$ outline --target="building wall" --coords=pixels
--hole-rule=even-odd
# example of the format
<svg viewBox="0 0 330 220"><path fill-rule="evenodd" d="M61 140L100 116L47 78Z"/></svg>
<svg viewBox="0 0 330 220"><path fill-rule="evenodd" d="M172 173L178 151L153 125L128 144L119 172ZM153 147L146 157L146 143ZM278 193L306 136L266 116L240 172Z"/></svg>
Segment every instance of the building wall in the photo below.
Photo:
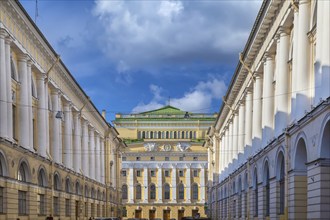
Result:
<svg viewBox="0 0 330 220"><path fill-rule="evenodd" d="M36 26L18 1L5 0L0 2L0 173L0 219L45 219L46 215L53 215L60 219L73 219L77 216L84 220L92 216L104 216L112 214L117 215L119 206L118 202L119 195L116 181L112 187L111 183L120 169L117 150L121 145L116 132L99 113L88 97L77 83L57 54ZM113 164L112 168L107 167L111 154L113 158ZM53 208L59 206L57 214Z"/></svg>
<svg viewBox="0 0 330 220"><path fill-rule="evenodd" d="M330 196L328 188L329 180L330 139L328 133L330 124L329 119L330 109L329 104L330 86L330 55L329 36L330 28L328 24L330 4L328 1L317 1L301 0L296 2L284 1L264 1L243 53L232 82L226 94L226 104L222 106L213 130L208 131L213 138L207 143L213 150L210 157L220 161L213 170L214 178L209 191L211 209L209 214L213 219L236 218L240 215L252 218L291 219L326 219L330 214L328 209Z"/></svg>

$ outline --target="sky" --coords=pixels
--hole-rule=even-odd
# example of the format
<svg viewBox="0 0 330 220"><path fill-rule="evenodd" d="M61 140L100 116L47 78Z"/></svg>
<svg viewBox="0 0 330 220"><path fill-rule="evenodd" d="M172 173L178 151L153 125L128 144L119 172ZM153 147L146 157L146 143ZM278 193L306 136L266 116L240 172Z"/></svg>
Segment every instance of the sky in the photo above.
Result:
<svg viewBox="0 0 330 220"><path fill-rule="evenodd" d="M258 0L173 0L169 1L143 0L36 0L19 0L22 4L45 36L80 85L91 99L99 111L106 110L108 121L113 120L116 112L125 114L142 112L159 108L169 104L185 111L208 113L218 112L224 96L238 62L238 54L243 50L262 2Z"/></svg>

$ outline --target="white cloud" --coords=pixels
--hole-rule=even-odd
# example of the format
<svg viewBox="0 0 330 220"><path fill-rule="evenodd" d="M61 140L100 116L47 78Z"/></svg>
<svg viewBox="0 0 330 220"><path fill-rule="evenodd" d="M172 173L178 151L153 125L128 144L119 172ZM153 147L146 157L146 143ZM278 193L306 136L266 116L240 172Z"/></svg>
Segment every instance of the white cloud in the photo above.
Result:
<svg viewBox="0 0 330 220"><path fill-rule="evenodd" d="M182 97L171 99L171 105L185 111L198 112L209 112L212 102L212 100L216 99L220 99L225 94L226 88L224 81L221 80L214 77L210 77L208 81L201 81L194 87L185 93ZM142 112L156 109L162 107L167 104L165 98L160 94L164 89L156 85L152 84L149 88L153 96L152 100L146 104L142 102L137 105L137 106L133 108L132 112L136 113L137 112Z"/></svg>

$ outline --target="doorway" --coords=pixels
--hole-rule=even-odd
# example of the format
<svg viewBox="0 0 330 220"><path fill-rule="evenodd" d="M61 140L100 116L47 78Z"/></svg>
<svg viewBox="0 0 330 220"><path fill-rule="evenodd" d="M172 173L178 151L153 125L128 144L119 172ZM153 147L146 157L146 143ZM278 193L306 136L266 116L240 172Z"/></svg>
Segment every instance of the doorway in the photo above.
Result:
<svg viewBox="0 0 330 220"><path fill-rule="evenodd" d="M170 210L163 210L163 220L170 220Z"/></svg>
<svg viewBox="0 0 330 220"><path fill-rule="evenodd" d="M178 213L178 220L181 220L184 216L184 210L179 210Z"/></svg>
<svg viewBox="0 0 330 220"><path fill-rule="evenodd" d="M156 211L155 213L155 210L149 210L149 220L154 220L156 216L155 215Z"/></svg>
<svg viewBox="0 0 330 220"><path fill-rule="evenodd" d="M135 218L142 218L142 210L135 210Z"/></svg>

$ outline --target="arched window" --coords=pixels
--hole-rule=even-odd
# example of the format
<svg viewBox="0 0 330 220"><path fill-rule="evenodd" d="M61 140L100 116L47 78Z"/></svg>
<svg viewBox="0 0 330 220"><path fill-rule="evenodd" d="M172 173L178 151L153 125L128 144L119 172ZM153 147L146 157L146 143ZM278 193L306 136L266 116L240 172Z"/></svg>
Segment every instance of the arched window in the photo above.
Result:
<svg viewBox="0 0 330 220"><path fill-rule="evenodd" d="M254 174L253 182L254 196L254 216L257 217L258 215L258 182L257 173L257 169L255 169Z"/></svg>
<svg viewBox="0 0 330 220"><path fill-rule="evenodd" d="M66 193L70 193L71 191L70 183L70 179L68 178L67 177L65 187L65 191Z"/></svg>
<svg viewBox="0 0 330 220"><path fill-rule="evenodd" d="M145 131L142 131L142 139L145 139Z"/></svg>
<svg viewBox="0 0 330 220"><path fill-rule="evenodd" d="M165 200L169 200L170 198L170 185L167 183L165 183L164 186L164 198Z"/></svg>
<svg viewBox="0 0 330 220"><path fill-rule="evenodd" d="M158 131L158 139L161 139L161 133L162 132Z"/></svg>
<svg viewBox="0 0 330 220"><path fill-rule="evenodd" d="M153 139L154 137L154 135L152 134L154 134L152 130L150 133L150 139Z"/></svg>
<svg viewBox="0 0 330 220"><path fill-rule="evenodd" d="M269 167L268 162L265 163L264 172L264 182L263 180L265 189L264 192L265 190L265 216L269 216L270 212L270 184L269 177L270 179L269 171Z"/></svg>
<svg viewBox="0 0 330 220"><path fill-rule="evenodd" d="M1 152L0 154L0 176L4 176L7 175L7 170L6 161L4 156Z"/></svg>
<svg viewBox="0 0 330 220"><path fill-rule="evenodd" d="M169 139L169 131L166 131L166 139Z"/></svg>
<svg viewBox="0 0 330 220"><path fill-rule="evenodd" d="M122 185L122 199L125 199L125 201L128 197L127 189L127 185Z"/></svg>
<svg viewBox="0 0 330 220"><path fill-rule="evenodd" d="M46 175L44 169L40 169L38 175L38 186L42 187L46 187Z"/></svg>
<svg viewBox="0 0 330 220"><path fill-rule="evenodd" d="M194 200L198 200L198 187L197 183L193 183L195 184L192 184L192 199Z"/></svg>
<svg viewBox="0 0 330 220"><path fill-rule="evenodd" d="M238 183L238 217L241 217L242 215L242 181L241 176L239 176Z"/></svg>
<svg viewBox="0 0 330 220"><path fill-rule="evenodd" d="M192 139L193 137L193 135L191 134L193 134L191 130L189 133L189 138Z"/></svg>
<svg viewBox="0 0 330 220"><path fill-rule="evenodd" d="M57 174L55 174L54 177L54 182L53 180L54 184L54 190L60 190L61 189L60 185L61 187L59 175Z"/></svg>
<svg viewBox="0 0 330 220"><path fill-rule="evenodd" d="M280 187L280 208L279 212L280 214L284 214L284 210L285 196L285 170L284 161L283 159L281 160L280 169L279 183Z"/></svg>
<svg viewBox="0 0 330 220"><path fill-rule="evenodd" d="M91 190L91 198L94 199L95 199L95 191L93 187Z"/></svg>
<svg viewBox="0 0 330 220"><path fill-rule="evenodd" d="M177 139L177 133L178 132L174 131L174 139Z"/></svg>
<svg viewBox="0 0 330 220"><path fill-rule="evenodd" d="M179 199L183 200L184 198L184 186L181 182L178 187Z"/></svg>
<svg viewBox="0 0 330 220"><path fill-rule="evenodd" d="M136 187L136 194L135 198L138 200L142 199L141 198L141 186L139 183Z"/></svg>
<svg viewBox="0 0 330 220"><path fill-rule="evenodd" d="M85 190L84 188L85 192L85 197L88 198L89 196L88 186L86 184L85 186Z"/></svg>
<svg viewBox="0 0 330 220"><path fill-rule="evenodd" d="M103 201L106 201L106 196L104 191L103 190L102 197Z"/></svg>
<svg viewBox="0 0 330 220"><path fill-rule="evenodd" d="M150 199L152 200L156 199L156 189L155 184L151 184L150 187Z"/></svg>
<svg viewBox="0 0 330 220"><path fill-rule="evenodd" d="M183 130L181 133L181 138L184 139L185 137L185 132Z"/></svg>
<svg viewBox="0 0 330 220"><path fill-rule="evenodd" d="M19 167L18 174L18 180L23 182L27 182L28 171L28 167L26 163L24 162L22 162Z"/></svg>
<svg viewBox="0 0 330 220"><path fill-rule="evenodd" d="M76 195L80 195L81 194L80 191L80 185L78 181L77 181L75 185L75 191Z"/></svg>
<svg viewBox="0 0 330 220"><path fill-rule="evenodd" d="M99 189L98 188L97 195L97 200L101 200L101 193Z"/></svg>

